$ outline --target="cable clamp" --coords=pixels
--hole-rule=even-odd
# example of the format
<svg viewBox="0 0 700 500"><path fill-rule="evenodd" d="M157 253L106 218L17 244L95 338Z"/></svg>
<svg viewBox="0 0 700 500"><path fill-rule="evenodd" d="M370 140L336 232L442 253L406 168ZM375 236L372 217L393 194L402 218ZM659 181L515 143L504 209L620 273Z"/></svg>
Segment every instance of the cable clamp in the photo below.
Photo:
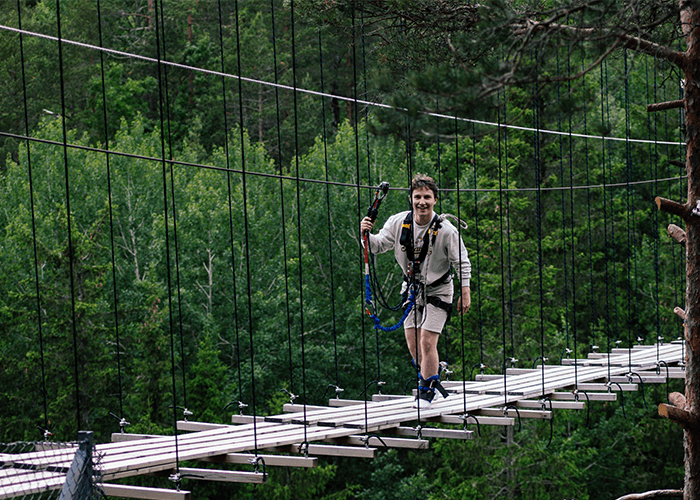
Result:
<svg viewBox="0 0 700 500"><path fill-rule="evenodd" d="M289 398L290 404L293 404L295 399L297 398L297 395L296 395L285 389L281 389L281 392L288 394Z"/></svg>
<svg viewBox="0 0 700 500"><path fill-rule="evenodd" d="M177 472L172 474L167 478L171 481L175 483L178 492L179 490L180 492L180 486L182 478L181 473Z"/></svg>
<svg viewBox="0 0 700 500"><path fill-rule="evenodd" d="M692 215L699 216L700 216L700 199L696 200L696 207L691 210Z"/></svg>

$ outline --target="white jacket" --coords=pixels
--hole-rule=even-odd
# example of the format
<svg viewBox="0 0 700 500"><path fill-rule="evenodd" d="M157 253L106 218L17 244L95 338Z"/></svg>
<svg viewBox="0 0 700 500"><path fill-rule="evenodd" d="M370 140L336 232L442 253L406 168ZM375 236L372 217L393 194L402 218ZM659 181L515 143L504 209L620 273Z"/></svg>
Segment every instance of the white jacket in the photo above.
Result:
<svg viewBox="0 0 700 500"><path fill-rule="evenodd" d="M457 272L457 276L462 287L470 286L471 270L471 265L466 248L457 229L448 220L443 220L438 231L435 241L421 265L421 275L415 278L429 287L433 283L449 271L451 265ZM375 254L384 253L393 248L396 260L406 276L408 269L409 260L405 250L400 244L402 225L409 211L405 211L390 216L378 234L370 234L369 239L370 251ZM414 248L417 257L422 247L424 238L430 224L422 226L417 224L414 219L413 224ZM431 295L449 296L449 301L452 301L453 291L451 279L429 291Z"/></svg>

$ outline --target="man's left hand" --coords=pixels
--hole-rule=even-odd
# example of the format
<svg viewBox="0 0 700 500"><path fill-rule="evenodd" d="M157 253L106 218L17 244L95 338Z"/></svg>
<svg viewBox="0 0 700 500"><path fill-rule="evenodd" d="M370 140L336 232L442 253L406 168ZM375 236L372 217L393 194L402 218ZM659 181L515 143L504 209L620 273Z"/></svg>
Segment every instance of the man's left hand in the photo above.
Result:
<svg viewBox="0 0 700 500"><path fill-rule="evenodd" d="M461 295L458 299L457 306L458 312L460 315L465 313L469 311L471 304L470 287L462 287Z"/></svg>

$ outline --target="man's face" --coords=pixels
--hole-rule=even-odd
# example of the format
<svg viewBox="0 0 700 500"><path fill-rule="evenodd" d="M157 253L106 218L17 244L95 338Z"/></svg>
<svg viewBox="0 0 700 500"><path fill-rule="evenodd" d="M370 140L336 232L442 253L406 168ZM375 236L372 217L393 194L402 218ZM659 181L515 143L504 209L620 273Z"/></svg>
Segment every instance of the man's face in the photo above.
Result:
<svg viewBox="0 0 700 500"><path fill-rule="evenodd" d="M412 206L414 211L414 214L417 219L425 219L431 216L433 208L437 201L432 190L426 186L424 186L413 190L411 197Z"/></svg>

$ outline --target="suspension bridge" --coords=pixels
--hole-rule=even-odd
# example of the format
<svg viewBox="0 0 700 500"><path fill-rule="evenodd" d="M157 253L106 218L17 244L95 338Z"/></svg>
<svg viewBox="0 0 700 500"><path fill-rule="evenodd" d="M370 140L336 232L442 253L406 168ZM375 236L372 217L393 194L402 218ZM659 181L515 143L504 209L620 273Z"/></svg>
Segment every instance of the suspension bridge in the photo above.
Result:
<svg viewBox="0 0 700 500"><path fill-rule="evenodd" d="M231 425L179 420L177 435L167 436L115 433L111 443L95 445L103 490L109 497L183 499L190 493L179 488L181 479L235 482L264 483L268 466L313 467L318 463L317 456L336 456L374 458L381 448L427 449L430 438L473 439L480 425L515 426L524 418L552 419L553 409L585 409L585 404L595 401L616 401L620 392L642 390L644 384L666 383L673 378L684 378L684 344L678 341L664 344L638 345L630 349L612 349L610 353L590 353L586 359L563 359L561 365L541 365L531 369L509 368L504 375L477 375L473 381L448 381L444 384L451 396L436 400L430 409L413 409L413 396L375 394L371 401L331 399L327 407L288 403L283 414L267 416L233 415ZM75 449L47 445L42 449L28 453L0 455L0 499L61 489L75 461ZM113 483L114 480L153 474L165 474L178 484L178 489L146 488ZM180 467L182 461L199 461L216 464L219 469ZM254 471L222 470L223 464L248 464Z"/></svg>

